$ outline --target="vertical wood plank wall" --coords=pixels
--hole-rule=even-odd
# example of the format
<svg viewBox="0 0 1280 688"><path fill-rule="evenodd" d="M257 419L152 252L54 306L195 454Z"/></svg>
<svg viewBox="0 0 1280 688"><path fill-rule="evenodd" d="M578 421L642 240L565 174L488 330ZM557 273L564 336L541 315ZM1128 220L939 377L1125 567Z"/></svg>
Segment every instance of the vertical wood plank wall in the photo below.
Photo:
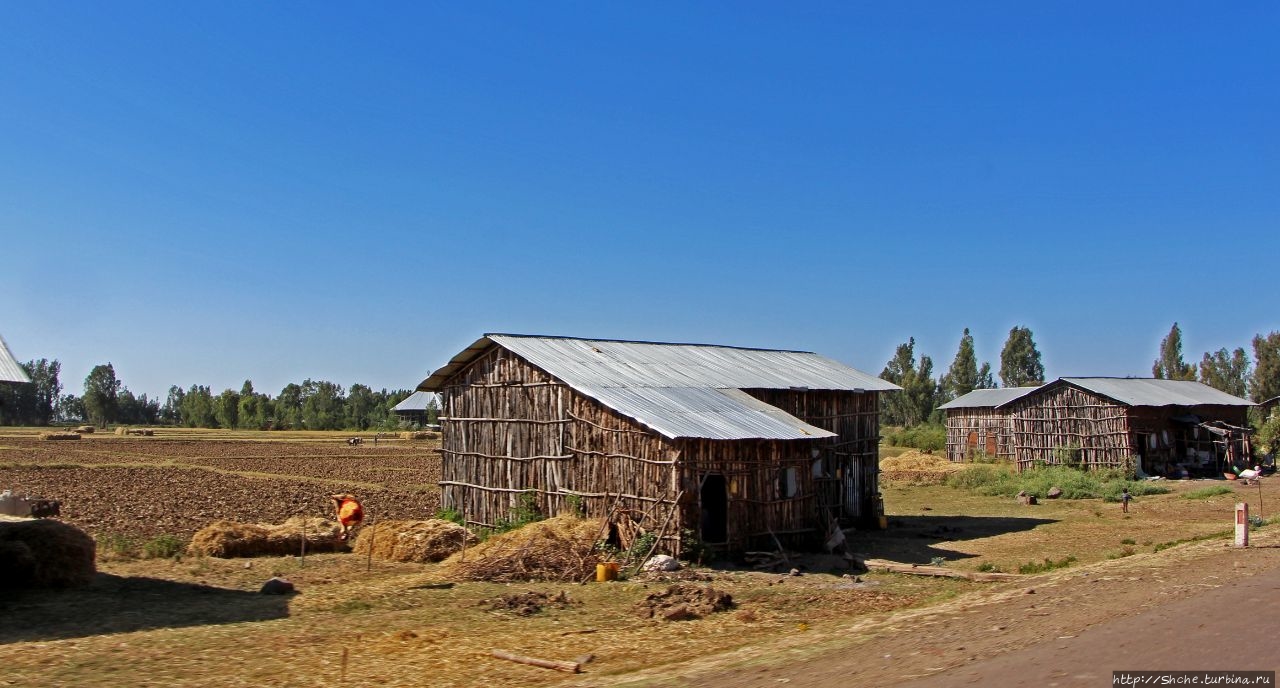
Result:
<svg viewBox="0 0 1280 688"><path fill-rule="evenodd" d="M785 536L822 534L827 513L862 522L874 518L874 499L878 492L878 395L874 393L774 390L745 391L814 425L838 434L837 438L805 440L741 440L669 439L577 393L560 381L505 349L495 346L450 378L442 389L442 507L458 510L472 526L492 527L509 516L528 494L544 514L553 515L569 510L573 501L592 516L625 515L651 531L668 524L660 549L677 553L685 533L700 534L702 514L701 488L706 475L722 475L729 490L726 548L737 549ZM795 495L787 498L781 491L786 469L794 469Z"/></svg>

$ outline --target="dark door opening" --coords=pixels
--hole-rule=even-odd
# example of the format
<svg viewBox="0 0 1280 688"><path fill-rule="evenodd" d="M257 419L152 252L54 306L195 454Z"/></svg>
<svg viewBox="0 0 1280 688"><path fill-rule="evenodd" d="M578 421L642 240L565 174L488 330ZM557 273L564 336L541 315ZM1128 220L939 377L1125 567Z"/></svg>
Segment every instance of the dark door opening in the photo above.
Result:
<svg viewBox="0 0 1280 688"><path fill-rule="evenodd" d="M728 541L727 531L728 503L727 485L724 475L713 474L705 476L702 483L700 496L701 506L701 538L704 543L723 543Z"/></svg>

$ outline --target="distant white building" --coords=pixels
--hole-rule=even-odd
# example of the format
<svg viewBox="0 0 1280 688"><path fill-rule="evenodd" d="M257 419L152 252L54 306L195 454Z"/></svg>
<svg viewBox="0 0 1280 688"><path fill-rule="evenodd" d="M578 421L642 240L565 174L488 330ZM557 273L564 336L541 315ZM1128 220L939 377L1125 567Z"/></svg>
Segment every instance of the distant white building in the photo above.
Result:
<svg viewBox="0 0 1280 688"><path fill-rule="evenodd" d="M27 383L31 382L30 378L14 357L7 345L2 336L0 336L0 382L6 382Z"/></svg>

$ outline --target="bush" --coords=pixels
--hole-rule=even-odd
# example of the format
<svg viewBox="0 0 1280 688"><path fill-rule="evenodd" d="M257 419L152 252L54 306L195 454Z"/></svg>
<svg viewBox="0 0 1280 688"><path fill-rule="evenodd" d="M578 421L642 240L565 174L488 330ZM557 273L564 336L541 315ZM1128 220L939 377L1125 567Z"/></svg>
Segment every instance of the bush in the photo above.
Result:
<svg viewBox="0 0 1280 688"><path fill-rule="evenodd" d="M889 446L898 447L909 447L922 450L941 451L945 449L946 441L946 433L945 426L937 424L923 424L907 428L886 428L883 432L884 440Z"/></svg>
<svg viewBox="0 0 1280 688"><path fill-rule="evenodd" d="M1042 563L1036 562L1029 562L1019 566L1018 570L1020 574L1032 574L1041 573L1061 568L1066 568L1077 561L1076 557L1072 556L1067 557L1054 561L1046 557Z"/></svg>
<svg viewBox="0 0 1280 688"><path fill-rule="evenodd" d="M1258 433L1256 446L1260 449L1273 453L1280 453L1280 412L1273 412L1268 420L1261 425Z"/></svg>
<svg viewBox="0 0 1280 688"><path fill-rule="evenodd" d="M1047 498L1048 490L1055 486L1062 489L1062 499L1078 499L1099 498L1111 502L1119 501L1122 490L1127 487L1132 496L1168 493L1168 488L1144 481L1131 481L1126 479L1122 470L1104 470L1088 471L1059 466L1048 466L1017 472L1007 465L975 464L948 476L945 484L961 489L966 489L983 495L1013 497L1024 491L1041 499Z"/></svg>
<svg viewBox="0 0 1280 688"><path fill-rule="evenodd" d="M142 553L145 558L173 558L182 552L186 548L186 544L180 537L165 534L155 537L144 543L142 547Z"/></svg>

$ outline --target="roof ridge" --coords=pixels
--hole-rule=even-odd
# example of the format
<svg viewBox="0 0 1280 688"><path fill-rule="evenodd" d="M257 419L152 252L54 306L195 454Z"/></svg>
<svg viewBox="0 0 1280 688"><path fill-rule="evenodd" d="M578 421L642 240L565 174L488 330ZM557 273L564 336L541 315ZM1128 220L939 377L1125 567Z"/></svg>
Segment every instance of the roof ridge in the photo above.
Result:
<svg viewBox="0 0 1280 688"><path fill-rule="evenodd" d="M760 351L820 355L815 352L799 350L783 349L686 342L666 342L642 340L580 337L561 335L550 335L507 333L495 333L484 333L484 337L500 336L505 337L536 339L553 339L573 341L632 344L641 344L663 346L688 346L739 350L748 351Z"/></svg>

